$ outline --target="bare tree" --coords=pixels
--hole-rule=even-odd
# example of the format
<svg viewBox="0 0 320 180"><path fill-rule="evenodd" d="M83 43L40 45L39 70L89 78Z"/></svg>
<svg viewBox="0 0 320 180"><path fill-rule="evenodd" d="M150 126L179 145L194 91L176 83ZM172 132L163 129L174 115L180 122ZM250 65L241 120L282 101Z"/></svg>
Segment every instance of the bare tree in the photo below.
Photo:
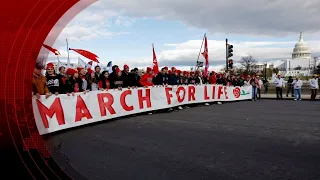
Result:
<svg viewBox="0 0 320 180"><path fill-rule="evenodd" d="M256 61L251 55L243 57L242 57L240 61L240 63L244 69L246 71L244 72L251 73L253 70L253 66L255 66L257 62Z"/></svg>

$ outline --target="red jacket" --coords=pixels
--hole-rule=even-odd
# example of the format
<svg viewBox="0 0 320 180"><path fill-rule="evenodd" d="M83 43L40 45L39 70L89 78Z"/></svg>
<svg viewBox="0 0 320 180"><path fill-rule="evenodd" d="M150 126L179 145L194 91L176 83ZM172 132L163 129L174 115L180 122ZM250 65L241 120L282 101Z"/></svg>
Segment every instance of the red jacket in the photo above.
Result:
<svg viewBox="0 0 320 180"><path fill-rule="evenodd" d="M153 86L153 75L148 74L145 74L140 78L139 83L143 86Z"/></svg>
<svg viewBox="0 0 320 180"><path fill-rule="evenodd" d="M216 77L217 76L213 75L209 77L209 83L212 84L216 84Z"/></svg>

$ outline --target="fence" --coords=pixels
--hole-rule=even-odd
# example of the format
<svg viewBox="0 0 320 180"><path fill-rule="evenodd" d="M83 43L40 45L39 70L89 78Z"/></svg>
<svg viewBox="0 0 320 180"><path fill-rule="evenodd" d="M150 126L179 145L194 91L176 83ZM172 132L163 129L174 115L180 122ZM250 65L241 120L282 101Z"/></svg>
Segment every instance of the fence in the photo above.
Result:
<svg viewBox="0 0 320 180"><path fill-rule="evenodd" d="M309 82L303 82L303 84L301 88L301 94L307 95L311 94L311 92ZM273 83L269 83L268 88L268 94L276 94L276 89L274 84ZM288 89L288 88L292 87L293 88L291 85L291 83L286 83L285 86L285 88L283 88L283 94L286 94ZM265 87L263 86L261 90L261 93L266 93ZM291 90L289 95L291 95L291 91L292 92Z"/></svg>

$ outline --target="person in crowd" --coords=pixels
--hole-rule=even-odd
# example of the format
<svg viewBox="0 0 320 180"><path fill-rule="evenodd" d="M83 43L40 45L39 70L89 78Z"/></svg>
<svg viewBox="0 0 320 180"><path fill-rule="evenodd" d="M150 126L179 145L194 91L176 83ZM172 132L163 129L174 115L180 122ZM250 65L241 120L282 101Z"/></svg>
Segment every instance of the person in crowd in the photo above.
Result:
<svg viewBox="0 0 320 180"><path fill-rule="evenodd" d="M182 82L182 84L187 85L189 84L189 80L188 82L189 78L189 72L187 71L183 71Z"/></svg>
<svg viewBox="0 0 320 180"><path fill-rule="evenodd" d="M293 86L292 84L293 80L292 76L289 76L289 78L287 82L287 91L286 96L287 98L290 92L291 92L291 97L294 97Z"/></svg>
<svg viewBox="0 0 320 180"><path fill-rule="evenodd" d="M257 98L260 99L261 99L261 90L263 83L259 76L257 76L258 83L257 90Z"/></svg>
<svg viewBox="0 0 320 180"><path fill-rule="evenodd" d="M297 75L295 81L294 79L292 83L294 90L294 99L295 101L300 100L301 100L301 88L303 83L302 82L298 76Z"/></svg>
<svg viewBox="0 0 320 180"><path fill-rule="evenodd" d="M191 71L190 74L190 78L189 76L188 83L194 85L201 83L199 81L199 80L200 79L195 76L195 72Z"/></svg>
<svg viewBox="0 0 320 180"><path fill-rule="evenodd" d="M123 86L123 82L122 71L117 67L114 72L115 72L115 76L111 79L113 80L109 79L110 81L110 85L111 89L116 89L116 88L120 90L122 90ZM109 76L110 78L110 75Z"/></svg>
<svg viewBox="0 0 320 180"><path fill-rule="evenodd" d="M264 93L267 94L268 94L268 90L269 82L265 76L265 79L263 80L264 90L265 90Z"/></svg>
<svg viewBox="0 0 320 180"><path fill-rule="evenodd" d="M316 99L317 93L317 89L319 89L319 86L317 78L318 78L317 74L314 74L312 79L310 81L311 97L311 101L315 101Z"/></svg>
<svg viewBox="0 0 320 180"><path fill-rule="evenodd" d="M140 77L138 68L134 68L132 71L130 78L131 77L130 83L133 88L141 87L141 84L139 82L141 77Z"/></svg>
<svg viewBox="0 0 320 180"><path fill-rule="evenodd" d="M244 86L244 76L242 73L239 77L238 82L238 86L241 86L239 87Z"/></svg>
<svg viewBox="0 0 320 180"><path fill-rule="evenodd" d="M255 75L253 75L249 82L252 87L252 101L256 101L257 97L257 87L259 87L259 82Z"/></svg>
<svg viewBox="0 0 320 180"><path fill-rule="evenodd" d="M35 96L39 99L41 95L45 95L45 98L47 98L51 95L50 94L49 90L47 86L47 82L46 77L42 74L42 70L44 69L43 61L45 61L41 58L39 58L38 57L37 62L34 68L32 83L32 91L33 95L37 95Z"/></svg>
<svg viewBox="0 0 320 180"><path fill-rule="evenodd" d="M123 67L122 76L121 74L123 81L123 87L126 88L130 88L131 85L132 87L132 79L131 75L132 76L129 71L129 66L125 64Z"/></svg>
<svg viewBox="0 0 320 180"><path fill-rule="evenodd" d="M103 71L101 75L101 81L99 81L99 89L103 91L108 91L106 90L110 89L110 83L109 78L108 80L109 75L108 71Z"/></svg>
<svg viewBox="0 0 320 180"><path fill-rule="evenodd" d="M226 80L226 84L227 86L231 86L232 84L232 80L230 76L227 76Z"/></svg>
<svg viewBox="0 0 320 180"><path fill-rule="evenodd" d="M153 82L153 71L151 67L147 67L146 72L139 80L139 85L140 83L143 87L147 87L146 88L154 85Z"/></svg>
<svg viewBox="0 0 320 180"><path fill-rule="evenodd" d="M67 80L66 69L64 66L60 66L58 70L59 70L58 78L59 78L61 83L59 83L59 94L65 94L66 90L65 92L66 80Z"/></svg>
<svg viewBox="0 0 320 180"><path fill-rule="evenodd" d="M167 69L169 68L165 67L161 69L161 72L160 72L156 75L154 84L157 85L168 85L168 76L167 71L168 73Z"/></svg>
<svg viewBox="0 0 320 180"><path fill-rule="evenodd" d="M232 79L232 85L235 86L241 86L239 84L239 80L237 76L233 76Z"/></svg>
<svg viewBox="0 0 320 180"><path fill-rule="evenodd" d="M77 70L72 69L68 69L67 72L67 74L71 76L71 77L67 79L66 84L66 92L69 97L70 93L71 93L73 97L74 95L74 93L83 92L82 86L82 82L84 82L79 78L79 74ZM86 92L85 90L84 93Z"/></svg>
<svg viewBox="0 0 320 180"><path fill-rule="evenodd" d="M216 73L213 71L212 71L209 78L209 83L212 84L217 84L217 82Z"/></svg>
<svg viewBox="0 0 320 180"><path fill-rule="evenodd" d="M274 81L275 86L276 88L277 100L282 99L283 99L282 94L282 90L285 85L284 86L284 81L280 74L278 74Z"/></svg>
<svg viewBox="0 0 320 180"><path fill-rule="evenodd" d="M92 80L91 81L91 89L92 91L96 91L99 90L98 85L98 84L100 80L101 75L100 74L101 69L100 66L97 65L96 67L95 65L94 72L91 76Z"/></svg>
<svg viewBox="0 0 320 180"><path fill-rule="evenodd" d="M94 77L94 73L92 69L91 68L87 68L87 72L86 73L85 78L87 82L87 90L92 91L92 84Z"/></svg>
<svg viewBox="0 0 320 180"><path fill-rule="evenodd" d="M200 71L198 70L195 71L195 76L197 79L196 84L204 84L203 81L202 75Z"/></svg>
<svg viewBox="0 0 320 180"><path fill-rule="evenodd" d="M54 68L54 64L52 63L48 63L46 69L46 76L47 86L49 90L50 93L53 94L58 95L60 90L59 84L62 84L61 80L57 74L56 73Z"/></svg>
<svg viewBox="0 0 320 180"><path fill-rule="evenodd" d="M169 85L180 85L180 81L179 72L174 68L173 67L173 72L170 76L169 74Z"/></svg>
<svg viewBox="0 0 320 180"><path fill-rule="evenodd" d="M79 77L82 81L82 90L85 91L89 91L90 89L88 85L88 81L86 79L86 73L87 73L84 68L80 67L78 67L77 70L79 74Z"/></svg>

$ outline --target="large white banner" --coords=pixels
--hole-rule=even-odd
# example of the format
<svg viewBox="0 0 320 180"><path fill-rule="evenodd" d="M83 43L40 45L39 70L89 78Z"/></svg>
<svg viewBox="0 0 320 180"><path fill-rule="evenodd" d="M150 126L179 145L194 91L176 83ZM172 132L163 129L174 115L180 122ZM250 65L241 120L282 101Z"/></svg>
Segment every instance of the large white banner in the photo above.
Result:
<svg viewBox="0 0 320 180"><path fill-rule="evenodd" d="M201 85L197 86L191 85L186 85L184 86L152 87L148 88L129 89L102 91L93 91L85 94L83 93L76 93L75 96L69 96L62 94L57 96L53 95L47 99L43 96L39 99L33 98L33 110L38 130L41 135L54 132L61 130L92 123L128 115L155 110L164 109L176 106L195 103L201 103L219 101L231 101L251 99L252 95L252 86L237 87L214 85Z"/></svg>

